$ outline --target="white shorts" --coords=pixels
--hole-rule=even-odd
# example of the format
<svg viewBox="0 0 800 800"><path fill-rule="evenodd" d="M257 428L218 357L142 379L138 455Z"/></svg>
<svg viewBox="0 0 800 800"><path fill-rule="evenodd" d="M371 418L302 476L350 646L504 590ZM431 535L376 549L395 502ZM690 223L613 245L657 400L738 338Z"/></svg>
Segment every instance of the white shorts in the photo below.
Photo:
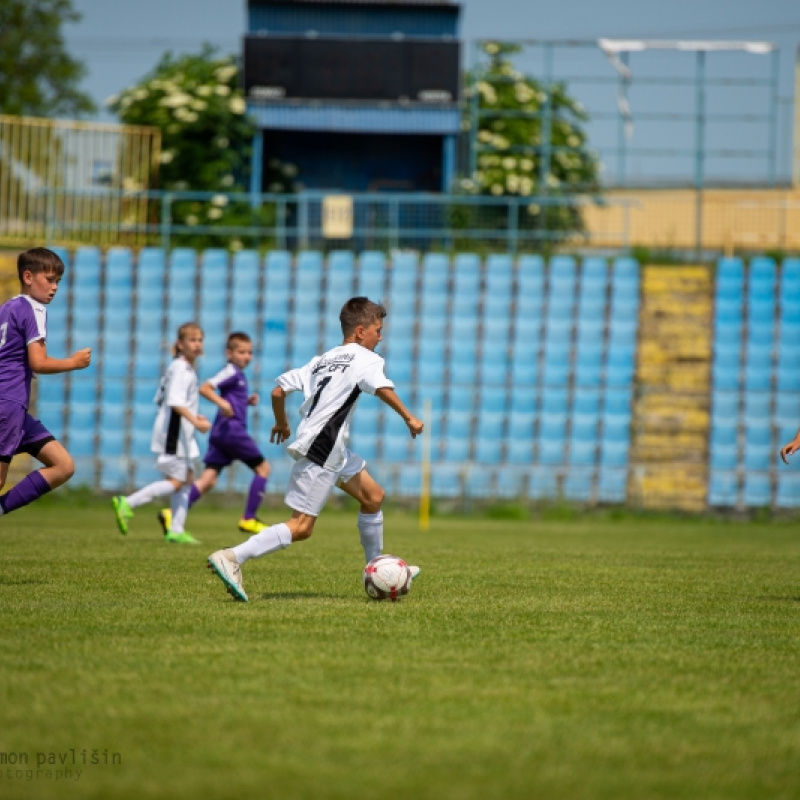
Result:
<svg viewBox="0 0 800 800"><path fill-rule="evenodd" d="M156 468L168 478L172 478L186 483L189 473L194 470L194 459L183 456L162 454L157 457Z"/></svg>
<svg viewBox="0 0 800 800"><path fill-rule="evenodd" d="M345 464L338 472L325 469L305 458L298 459L291 470L288 487L284 500L287 506L296 511L315 517L319 516L335 486L340 486L362 471L366 465L365 459L348 451Z"/></svg>

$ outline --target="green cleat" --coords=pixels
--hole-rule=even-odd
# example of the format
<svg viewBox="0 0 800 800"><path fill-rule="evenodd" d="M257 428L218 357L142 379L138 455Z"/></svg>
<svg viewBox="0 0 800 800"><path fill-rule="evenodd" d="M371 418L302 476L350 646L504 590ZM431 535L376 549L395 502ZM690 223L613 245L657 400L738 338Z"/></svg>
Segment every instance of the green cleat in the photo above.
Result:
<svg viewBox="0 0 800 800"><path fill-rule="evenodd" d="M190 533L185 531L181 532L175 532L169 531L165 536L165 541L169 543L190 544L195 545L200 544L200 541L194 538Z"/></svg>
<svg viewBox="0 0 800 800"><path fill-rule="evenodd" d="M124 535L128 534L128 523L134 514L125 496L114 496L111 501L120 533Z"/></svg>

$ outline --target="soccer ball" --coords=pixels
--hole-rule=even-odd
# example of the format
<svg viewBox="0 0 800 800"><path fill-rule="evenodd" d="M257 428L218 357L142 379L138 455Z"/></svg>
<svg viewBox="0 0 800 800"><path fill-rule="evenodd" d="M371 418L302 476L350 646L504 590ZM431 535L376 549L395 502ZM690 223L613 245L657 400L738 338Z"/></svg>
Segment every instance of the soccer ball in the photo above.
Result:
<svg viewBox="0 0 800 800"><path fill-rule="evenodd" d="M372 559L365 567L363 571L364 588L369 597L375 600L382 600L389 599L394 603L409 592L411 581L411 573L405 561L398 557L391 555L385 554Z"/></svg>

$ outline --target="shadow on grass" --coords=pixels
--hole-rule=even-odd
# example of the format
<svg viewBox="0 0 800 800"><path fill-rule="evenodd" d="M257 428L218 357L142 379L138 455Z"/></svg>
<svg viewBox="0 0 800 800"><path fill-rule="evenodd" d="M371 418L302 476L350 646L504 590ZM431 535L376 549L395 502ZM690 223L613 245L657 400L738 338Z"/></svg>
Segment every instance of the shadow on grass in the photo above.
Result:
<svg viewBox="0 0 800 800"><path fill-rule="evenodd" d="M33 585L46 583L45 579L24 578L12 579L4 577L0 577L0 586L10 586Z"/></svg>
<svg viewBox="0 0 800 800"><path fill-rule="evenodd" d="M326 599L342 599L340 595L311 592L273 592L261 594L259 599L268 601L287 600L303 600Z"/></svg>

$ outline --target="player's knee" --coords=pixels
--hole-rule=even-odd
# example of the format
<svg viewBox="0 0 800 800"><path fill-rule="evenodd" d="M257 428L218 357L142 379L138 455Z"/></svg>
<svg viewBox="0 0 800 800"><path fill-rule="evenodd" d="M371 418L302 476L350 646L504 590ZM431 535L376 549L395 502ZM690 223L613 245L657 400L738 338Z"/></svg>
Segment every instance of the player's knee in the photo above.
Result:
<svg viewBox="0 0 800 800"><path fill-rule="evenodd" d="M266 479L268 478L271 470L268 462L266 460L261 462L255 469L256 474L260 477Z"/></svg>
<svg viewBox="0 0 800 800"><path fill-rule="evenodd" d="M306 540L311 537L314 528L315 518L309 518L303 519L292 520L287 524L291 532L293 542Z"/></svg>
<svg viewBox="0 0 800 800"><path fill-rule="evenodd" d="M55 473L52 477L52 488L67 482L74 476L75 470L75 466L74 461L70 455L65 452L64 456L60 458L54 465L55 469Z"/></svg>
<svg viewBox="0 0 800 800"><path fill-rule="evenodd" d="M385 497L385 493L382 487L376 484L366 495L362 503L362 511L365 513L377 513L381 509L383 501Z"/></svg>

